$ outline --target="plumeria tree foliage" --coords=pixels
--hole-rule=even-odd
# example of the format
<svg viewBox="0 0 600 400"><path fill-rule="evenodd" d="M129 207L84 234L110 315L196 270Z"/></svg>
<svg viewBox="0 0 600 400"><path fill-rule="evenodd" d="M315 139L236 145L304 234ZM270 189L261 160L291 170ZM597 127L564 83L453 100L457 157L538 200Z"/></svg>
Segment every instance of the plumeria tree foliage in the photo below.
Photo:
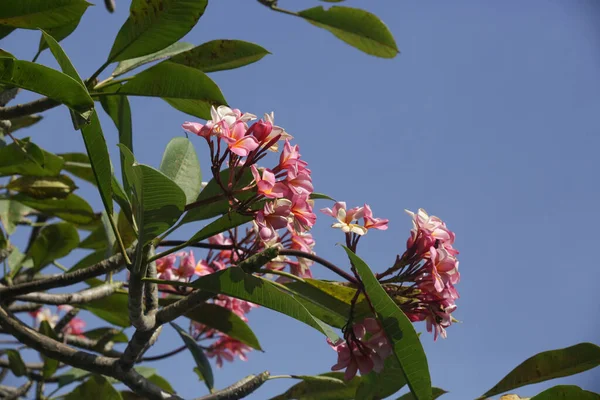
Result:
<svg viewBox="0 0 600 400"><path fill-rule="evenodd" d="M427 360L413 323L424 321L434 340L446 337L447 329L453 324L460 278L454 232L443 221L422 209L408 214L412 223L404 252L396 256L386 270L375 275L359 255L359 241L387 228L388 220L377 216L367 204L351 207L313 189L311 168L301 156L299 145L268 111L262 118L229 106L217 84L206 74L254 63L270 52L255 43L226 39L194 45L178 41L202 19L208 0L131 0L130 15L116 37L105 62L87 80L82 78L59 43L76 29L89 4L83 0L4 0L0 8L0 39L16 29L38 29L41 39L32 61L20 60L0 49L0 171L2 190L0 197L0 259L5 269L0 285L0 334L11 336L17 341L0 349L0 381L22 377L23 385L0 385L1 398L35 397L76 399L178 399L177 390L145 362L173 357L187 350L196 362L195 371L207 388L198 387L199 399L240 399L253 392L270 379L287 378L300 381L275 399L383 399L408 386L410 392L399 399L433 400L447 391L432 387ZM215 388L212 365L247 359L249 352L262 349L259 340L247 324L250 311L260 306L282 313L321 332L332 349L332 371L316 376L272 375L267 371L250 376L225 388ZM295 12L282 8L273 0L257 1L274 11L303 19L371 56L391 58L399 53L391 33L377 17L367 11L343 6L317 7ZM168 143L159 167L139 164L133 149L129 96L156 96L191 117L182 123L183 134ZM585 343L532 356L481 397L486 398L526 385L595 368L600 362L600 348ZM68 107L75 130L81 133L86 152L52 154L21 135L22 129L39 123L42 112L55 107ZM331 222L347 256L347 265L336 265L316 255L311 230L318 215ZM599 395L571 386L557 386L534 396L536 400L562 398L597 399ZM163 355L148 356L144 353L159 340L163 329L174 329L181 338L181 346ZM77 192L76 179L95 184L105 209L95 211ZM119 133L119 148L109 152L98 116L102 111L112 119ZM80 247L91 252L69 269L56 261ZM203 179L196 149L199 145L210 157L210 174ZM23 249L10 242L16 229L30 229L29 241ZM59 71L35 62L42 51L50 51L60 67ZM24 90L43 96L26 104L6 105ZM38 351L42 363L24 362L19 350L26 347ZM313 278L315 268L326 268L338 275L338 282ZM197 232L187 239L173 239L174 232L189 223ZM104 327L88 330L84 318L91 313L107 323ZM114 175L110 153L120 162L121 176ZM106 0L107 11L114 11L115 2ZM127 327L135 328L131 335L124 334Z"/></svg>

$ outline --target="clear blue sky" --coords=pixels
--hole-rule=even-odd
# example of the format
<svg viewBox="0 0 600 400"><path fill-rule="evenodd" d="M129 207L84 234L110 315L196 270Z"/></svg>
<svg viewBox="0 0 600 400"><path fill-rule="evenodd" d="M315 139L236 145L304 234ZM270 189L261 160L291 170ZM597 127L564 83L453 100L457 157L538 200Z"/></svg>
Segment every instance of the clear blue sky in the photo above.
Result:
<svg viewBox="0 0 600 400"><path fill-rule="evenodd" d="M368 201L377 216L391 219L389 231L369 233L359 246L360 255L376 270L385 269L404 248L411 221L402 210L422 208L444 219L457 235L462 280L456 317L464 322L450 327L446 341L423 335L434 385L450 391L446 399L475 399L523 360L540 351L569 346L582 341L599 342L600 272L597 263L600 192L598 184L600 137L600 6L594 1L470 1L388 2L347 1L345 5L366 8L383 18L394 35L402 54L390 61L367 56L301 20L273 13L252 0L212 1L202 19L185 40L197 44L216 38L242 39L258 43L273 53L250 67L212 74L231 105L256 114L275 110L276 122L293 134L311 168L316 189L356 206ZM286 317L263 309L251 311L250 322L267 352L251 354L248 362L236 362L216 371L217 387L223 387L248 374L268 370L275 374L314 374L328 371L336 356L317 332ZM119 28L128 15L127 1L119 1L116 15L108 15L101 3L87 12L76 34L62 43L83 76L88 76L104 61ZM180 123L191 119L158 99L132 98L135 150L139 161L156 166L169 139L182 134ZM27 132L41 146L54 151L83 151L81 136L73 131L67 111L63 108L47 112L44 123ZM185 354L155 365L185 399L206 393L192 371L192 356ZM330 217L321 216L315 229L318 254L344 265L340 234L330 229ZM8 36L0 45L20 58L32 59L40 34L26 31ZM598 370L516 391L522 396L530 396L553 384L568 383L599 391ZM264 385L251 399L266 399L292 385L292 381L277 380ZM179 347L179 339L167 328L152 354ZM111 122L102 116L113 160L117 160L116 133ZM281 1L281 7L309 8L317 1ZM196 139L204 171L208 171L206 147ZM95 208L102 208L98 196L82 183L83 194L92 195ZM48 51L39 60L54 66ZM316 277L333 278L315 266ZM186 238L193 226L173 238Z"/></svg>

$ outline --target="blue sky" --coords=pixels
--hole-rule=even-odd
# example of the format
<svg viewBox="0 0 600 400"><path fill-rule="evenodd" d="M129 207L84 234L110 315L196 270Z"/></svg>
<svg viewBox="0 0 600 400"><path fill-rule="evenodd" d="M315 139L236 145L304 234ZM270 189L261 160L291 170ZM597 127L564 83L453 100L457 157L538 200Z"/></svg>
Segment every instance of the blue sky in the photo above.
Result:
<svg viewBox="0 0 600 400"><path fill-rule="evenodd" d="M301 20L273 13L254 1L212 1L197 27L183 39L196 45L214 39L242 39L260 44L274 54L247 68L211 74L232 106L257 114L275 110L276 122L293 134L311 168L316 189L354 206L369 202L376 216L390 218L390 230L370 233L360 242L359 253L377 272L385 269L404 248L411 223L402 210L422 208L444 219L457 236L462 280L456 317L463 322L448 329L448 338L434 343L431 335L422 335L434 385L450 391L446 399L477 398L524 359L538 352L586 341L598 343L600 302L596 228L600 223L598 178L600 138L598 119L600 104L600 8L595 1L477 1L383 2L347 1L345 5L365 8L380 16L392 31L402 53L392 61L367 56ZM267 352L251 354L248 362L236 362L216 371L217 386L223 387L248 374L268 370L275 374L315 374L328 371L336 358L319 333L286 317L263 309L251 311L250 322ZM119 2L117 13L109 16L101 4L88 10L76 34L61 42L82 76L89 76L106 58L116 33L128 14L125 2ZM135 152L138 160L157 167L167 141L182 134L180 123L191 119L158 99L132 98ZM74 131L65 108L48 111L42 124L26 132L40 146L56 152L84 150L80 135ZM193 372L192 356L184 354L172 360L152 364L188 399L206 393ZM329 217L320 217L314 230L318 254L345 266L340 233L330 229ZM40 34L24 31L5 38L0 45L22 59L32 59ZM599 391L597 370L515 391L527 397L560 382ZM278 380L266 384L249 399L264 399L282 392L294 382ZM167 351L181 344L175 334L167 328L152 353ZM113 159L117 161L116 133L110 120L101 118ZM202 140L195 140L204 170L208 174L208 152ZM280 6L306 8L318 5L317 1L281 2ZM102 205L90 186L80 185L97 210ZM172 237L181 239L199 229L197 225ZM39 61L55 67L48 51ZM315 266L316 277L334 278ZM76 259L70 256L63 262L70 266ZM35 98L24 94L19 101Z"/></svg>

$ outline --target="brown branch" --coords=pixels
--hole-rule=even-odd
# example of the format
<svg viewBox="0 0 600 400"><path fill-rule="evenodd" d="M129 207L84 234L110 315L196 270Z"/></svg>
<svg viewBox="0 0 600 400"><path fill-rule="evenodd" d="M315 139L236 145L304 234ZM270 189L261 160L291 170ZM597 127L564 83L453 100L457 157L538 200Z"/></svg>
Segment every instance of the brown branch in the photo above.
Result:
<svg viewBox="0 0 600 400"><path fill-rule="evenodd" d="M180 346L180 347L168 352L154 356L143 357L139 359L139 362L145 362L158 361L163 359L168 358L181 352L187 349L187 345L185 345Z"/></svg>
<svg viewBox="0 0 600 400"><path fill-rule="evenodd" d="M151 400L182 399L175 395L170 395L140 375L133 369L126 371L121 368L117 359L104 357L81 351L76 350L62 343L40 334L9 315L4 309L0 306L0 325L7 331L24 344L46 356L77 368L112 377L122 382L136 393Z"/></svg>
<svg viewBox="0 0 600 400"><path fill-rule="evenodd" d="M38 309L42 306L41 304L31 303L22 303L20 304L13 304L9 306L8 311L13 312L11 313L28 312L34 311Z"/></svg>
<svg viewBox="0 0 600 400"><path fill-rule="evenodd" d="M187 296L159 310L156 315L156 325L162 325L172 321L192 310L214 296L215 294L200 290L195 290Z"/></svg>
<svg viewBox="0 0 600 400"><path fill-rule="evenodd" d="M117 270L124 265L123 256L119 253L92 266L63 274L29 282L26 282L8 287L0 287L0 297L3 301L11 297L28 293L48 290L49 289L71 285L113 271ZM134 250L131 248L127 250L129 258L133 255Z"/></svg>
<svg viewBox="0 0 600 400"><path fill-rule="evenodd" d="M239 381L223 389L211 394L195 399L198 400L238 400L243 398L255 391L270 377L270 372L266 371L258 375L251 375L242 379Z"/></svg>
<svg viewBox="0 0 600 400"><path fill-rule="evenodd" d="M117 283L107 284L87 289L74 293L51 294L42 292L36 292L14 297L18 300L51 305L58 305L69 304L67 305L81 304L104 298L112 295L115 291L123 286L123 282L115 282Z"/></svg>
<svg viewBox="0 0 600 400"><path fill-rule="evenodd" d="M107 357L116 358L121 357L122 353L116 350L112 349L114 342L100 343L99 344L99 340L93 340L83 336L69 335L65 335L63 338L66 343L86 350L90 350L98 353L103 355Z"/></svg>
<svg viewBox="0 0 600 400"><path fill-rule="evenodd" d="M46 97L46 98L37 99L29 103L21 104L16 105L11 107L0 107L0 119L11 119L25 116L45 111L53 108L61 104L61 103L52 99Z"/></svg>
<svg viewBox="0 0 600 400"><path fill-rule="evenodd" d="M33 381L28 381L23 385L18 388L15 388L4 386L3 385L1 391L6 393L6 396L2 397L7 400L18 400L20 397L25 396L33 384Z"/></svg>
<svg viewBox="0 0 600 400"><path fill-rule="evenodd" d="M119 364L123 370L130 370L140 358L156 341L159 335L162 330L162 326L148 331L144 331L136 330L119 360Z"/></svg>

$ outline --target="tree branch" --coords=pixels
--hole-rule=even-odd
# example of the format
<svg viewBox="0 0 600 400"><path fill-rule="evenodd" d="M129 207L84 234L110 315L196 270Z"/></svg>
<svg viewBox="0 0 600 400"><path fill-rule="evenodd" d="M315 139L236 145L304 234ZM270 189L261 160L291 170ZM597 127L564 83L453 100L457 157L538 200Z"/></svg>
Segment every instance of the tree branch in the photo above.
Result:
<svg viewBox="0 0 600 400"><path fill-rule="evenodd" d="M123 286L123 282L115 282L117 283L107 284L80 291L75 293L53 294L42 292L36 292L14 297L18 300L51 305L61 305L66 304L70 305L86 303L95 300L107 297Z"/></svg>
<svg viewBox="0 0 600 400"><path fill-rule="evenodd" d="M11 107L0 107L0 119L11 119L41 112L51 109L61 104L61 103L52 99L46 97L46 98L37 99L29 103L21 104L16 105Z"/></svg>
<svg viewBox="0 0 600 400"><path fill-rule="evenodd" d="M199 290L195 290L185 297L159 310L156 315L156 325L162 325L172 321L202 304L214 296L216 294L203 291Z"/></svg>
<svg viewBox="0 0 600 400"><path fill-rule="evenodd" d="M116 359L99 356L85 352L76 350L62 343L40 334L9 315L4 308L0 307L0 325L21 342L44 355L69 365L92 372L112 377L122 382L136 393L151 400L182 399L175 395L170 395L140 375L133 369L127 371L123 370Z"/></svg>
<svg viewBox="0 0 600 400"><path fill-rule="evenodd" d="M238 400L243 398L255 391L269 378L270 374L268 370L258 375L251 375L242 379L230 386L211 394L195 399L198 400Z"/></svg>
<svg viewBox="0 0 600 400"><path fill-rule="evenodd" d="M89 267L70 272L63 274L29 282L22 283L7 287L0 287L0 297L3 301L11 297L28 293L48 290L49 289L71 285L113 271L117 270L124 265L123 256L119 253L109 258ZM133 248L127 250L128 256L132 256L134 251Z"/></svg>

